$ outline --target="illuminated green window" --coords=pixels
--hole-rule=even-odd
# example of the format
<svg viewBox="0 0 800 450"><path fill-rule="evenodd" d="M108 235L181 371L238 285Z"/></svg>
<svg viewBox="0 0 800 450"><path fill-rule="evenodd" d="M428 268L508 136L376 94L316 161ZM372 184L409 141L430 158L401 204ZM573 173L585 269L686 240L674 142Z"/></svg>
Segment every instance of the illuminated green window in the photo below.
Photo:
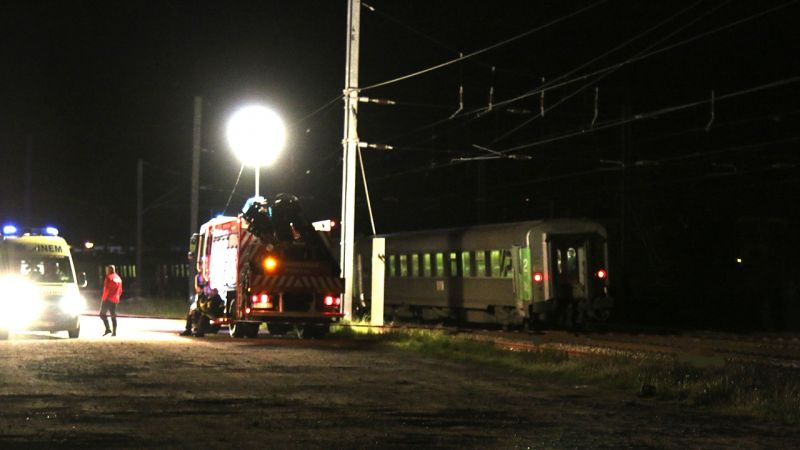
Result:
<svg viewBox="0 0 800 450"><path fill-rule="evenodd" d="M501 256L501 261L500 265L501 269L501 276L505 278L513 278L512 265L512 258L510 250L503 250Z"/></svg>
<svg viewBox="0 0 800 450"><path fill-rule="evenodd" d="M445 275L444 257L443 253L436 253L435 256L435 272L437 277L444 277Z"/></svg>
<svg viewBox="0 0 800 450"><path fill-rule="evenodd" d="M431 277L432 273L431 260L431 254L427 253L423 255L423 276L426 277Z"/></svg>
<svg viewBox="0 0 800 450"><path fill-rule="evenodd" d="M466 251L461 252L462 268L462 273L464 277L469 277L474 276L473 274L471 262L471 257L470 252Z"/></svg>
<svg viewBox="0 0 800 450"><path fill-rule="evenodd" d="M498 250L492 250L490 253L490 277L500 277L501 271L501 252Z"/></svg>
<svg viewBox="0 0 800 450"><path fill-rule="evenodd" d="M394 255L389 255L388 259L389 271L389 276L391 277L395 277L397 276L396 263L396 256Z"/></svg>
<svg viewBox="0 0 800 450"><path fill-rule="evenodd" d="M475 261L476 277L484 277L487 275L486 266L486 252L481 250L475 252Z"/></svg>
<svg viewBox="0 0 800 450"><path fill-rule="evenodd" d="M454 253L450 253L450 276L455 277L456 277L460 276L458 262L458 254L453 252Z"/></svg>
<svg viewBox="0 0 800 450"><path fill-rule="evenodd" d="M403 277L407 277L408 275L408 263L407 265L408 260L407 255L400 255L399 257L400 269L400 276Z"/></svg>
<svg viewBox="0 0 800 450"><path fill-rule="evenodd" d="M419 277L419 256L418 254L414 254L412 255L411 256L411 276L414 277Z"/></svg>

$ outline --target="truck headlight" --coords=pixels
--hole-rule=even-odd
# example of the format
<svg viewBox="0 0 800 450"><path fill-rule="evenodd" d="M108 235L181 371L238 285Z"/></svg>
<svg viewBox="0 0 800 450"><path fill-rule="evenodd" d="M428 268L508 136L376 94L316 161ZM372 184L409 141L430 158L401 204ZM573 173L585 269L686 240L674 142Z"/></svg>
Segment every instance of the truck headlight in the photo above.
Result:
<svg viewBox="0 0 800 450"><path fill-rule="evenodd" d="M8 329L15 328L26 328L39 314L42 306L39 289L35 285L24 278L17 276L4 276L0 278L0 302L3 306L3 311L0 311L0 327Z"/></svg>
<svg viewBox="0 0 800 450"><path fill-rule="evenodd" d="M62 297L59 303L59 306L62 312L69 315L75 316L79 315L83 313L86 307L86 303L84 298L78 294L73 294Z"/></svg>

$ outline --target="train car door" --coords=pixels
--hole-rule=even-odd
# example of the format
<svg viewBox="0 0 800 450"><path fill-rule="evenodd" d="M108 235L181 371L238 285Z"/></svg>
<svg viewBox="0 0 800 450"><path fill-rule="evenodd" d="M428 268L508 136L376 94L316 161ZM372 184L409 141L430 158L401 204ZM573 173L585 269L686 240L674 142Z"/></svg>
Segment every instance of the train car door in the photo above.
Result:
<svg viewBox="0 0 800 450"><path fill-rule="evenodd" d="M525 247L513 246L511 253L513 272L513 283L517 301L531 302L533 298L533 293L531 275L531 252L529 248Z"/></svg>
<svg viewBox="0 0 800 450"><path fill-rule="evenodd" d="M548 239L551 265L550 273L552 285L556 297L563 300L576 300L589 298L589 291L587 257L587 249L588 237L572 235L549 235Z"/></svg>

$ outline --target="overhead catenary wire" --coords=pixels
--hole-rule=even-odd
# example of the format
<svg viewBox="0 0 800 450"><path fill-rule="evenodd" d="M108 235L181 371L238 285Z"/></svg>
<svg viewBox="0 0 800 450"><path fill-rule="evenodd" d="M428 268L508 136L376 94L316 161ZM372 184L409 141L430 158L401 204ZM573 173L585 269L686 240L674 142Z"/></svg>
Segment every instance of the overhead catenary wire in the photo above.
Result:
<svg viewBox="0 0 800 450"><path fill-rule="evenodd" d="M655 118L662 115L684 110L706 104L710 101L706 99L689 103L667 107L643 113L636 114L620 120L610 121L590 129L580 129L557 135L526 144L495 151L503 154L547 144L575 137L645 119ZM800 76L796 76L729 93L715 98L716 102L795 83L800 82ZM399 176L451 166L455 164L450 160L442 163L430 164L400 172L396 172L377 179L376 181L381 181ZM430 152L447 153L459 153L449 149L425 149ZM407 147L398 147L399 150L405 150ZM607 168L603 170L611 170Z"/></svg>
<svg viewBox="0 0 800 450"><path fill-rule="evenodd" d="M453 64L458 63L495 49L509 44L542 30L550 27L594 8L606 2L608 0L599 0L583 8L553 20L543 25L538 26L516 35L512 37L489 46L448 61L405 75L370 85L359 88L358 91L363 92L403 81L447 67Z"/></svg>
<svg viewBox="0 0 800 450"><path fill-rule="evenodd" d="M637 56L642 54L698 22L707 16L715 12L727 4L730 0L727 1L689 21L646 47L635 55ZM546 110L554 109L593 85L612 74L624 66L620 66L601 74L598 78L581 86L574 91L563 97ZM529 118L505 133L492 140L491 144L496 143L517 132L536 119L544 117L545 111L542 103L539 115ZM681 10L625 43L622 46L626 45L671 21L691 9L701 1L699 1ZM541 91L542 99L546 88L546 84Z"/></svg>
<svg viewBox="0 0 800 450"><path fill-rule="evenodd" d="M628 45L673 19L693 7L696 3L679 11L668 18L597 57L596 57L557 77L542 87L529 91L519 96L493 103L496 110L504 106L543 92L565 86L617 68L630 63L641 60L666 50L666 48L643 55L635 59L631 58L616 64L561 82L556 82L570 75L580 69L615 51ZM486 107L480 107L473 109L459 112L450 116L419 127L413 130L386 138L380 141L392 141L402 137L415 134L438 126L454 119L465 119L469 121L480 118Z"/></svg>
<svg viewBox="0 0 800 450"><path fill-rule="evenodd" d="M618 63L595 70L565 81L550 84L549 86L528 91L518 96L494 103L496 108L502 106L539 94L543 90L552 90L584 80L609 71L615 70L621 67L650 57L696 41L703 38L759 18L765 15L781 10L798 3L799 0L792 0L782 4L762 11L702 33L693 36L650 52L632 57ZM474 114L481 111L482 107L463 112L464 115Z"/></svg>
<svg viewBox="0 0 800 450"><path fill-rule="evenodd" d="M644 119L653 118L666 114L675 112L691 108L709 103L712 100L701 100L693 102L675 106L663 108L644 113L636 114L630 117L596 126L597 127L587 129L583 128L572 132L524 144L518 145L499 151L501 153L507 153L533 147L562 140L576 136L590 133ZM733 98L794 83L800 82L800 76L795 76L753 87L733 92L720 96L716 97L716 102Z"/></svg>

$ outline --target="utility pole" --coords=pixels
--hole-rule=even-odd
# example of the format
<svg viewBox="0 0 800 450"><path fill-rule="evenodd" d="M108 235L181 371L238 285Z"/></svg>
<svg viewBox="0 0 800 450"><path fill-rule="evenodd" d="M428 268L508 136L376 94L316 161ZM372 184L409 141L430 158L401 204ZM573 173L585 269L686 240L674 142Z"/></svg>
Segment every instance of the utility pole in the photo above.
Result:
<svg viewBox="0 0 800 450"><path fill-rule="evenodd" d="M192 158L190 220L190 234L197 232L198 226L199 192L199 180L200 162L201 140L202 114L202 97L196 96L194 99L194 114L192 143Z"/></svg>
<svg viewBox="0 0 800 450"><path fill-rule="evenodd" d="M344 279L343 310L346 318L352 318L353 309L354 239L355 217L356 159L358 148L357 119L358 97L358 78L361 0L348 0L347 39L345 86L344 93L344 108L343 171L340 258L340 262L342 269L341 275Z"/></svg>
<svg viewBox="0 0 800 450"><path fill-rule="evenodd" d="M194 96L194 113L192 143L192 162L191 185L190 214L190 227L189 236L198 232L199 189L200 158L202 133L202 97ZM190 264L189 270L188 291L189 296L194 295L194 280L196 276L196 264Z"/></svg>
<svg viewBox="0 0 800 450"><path fill-rule="evenodd" d="M142 265L143 243L143 160L138 158L137 165L137 207L136 238L136 268L138 279L136 284L135 295L137 299L142 297L142 286L145 277Z"/></svg>

